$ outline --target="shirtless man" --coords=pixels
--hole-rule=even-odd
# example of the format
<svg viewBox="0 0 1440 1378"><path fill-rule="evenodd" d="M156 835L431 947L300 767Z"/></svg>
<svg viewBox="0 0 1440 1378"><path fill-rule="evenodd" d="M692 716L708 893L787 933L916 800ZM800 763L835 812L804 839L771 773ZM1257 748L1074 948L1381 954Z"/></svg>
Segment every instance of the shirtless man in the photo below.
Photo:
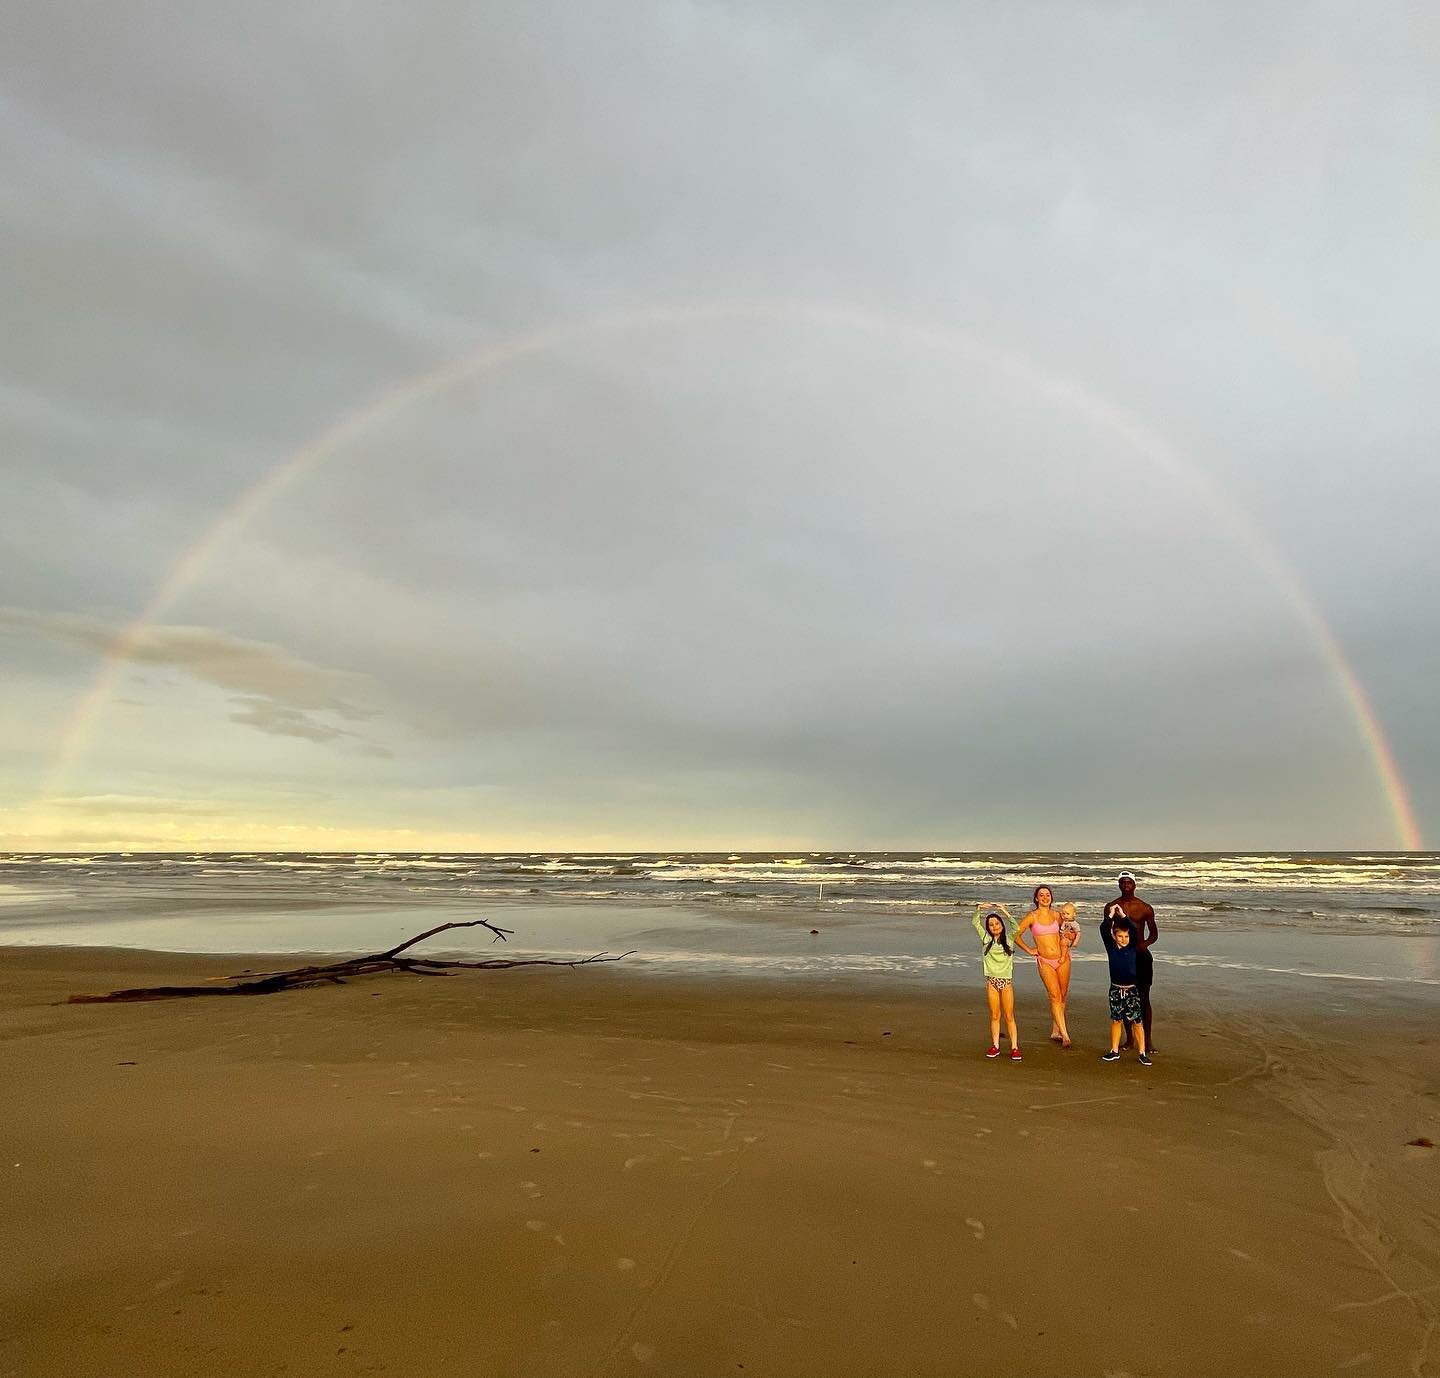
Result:
<svg viewBox="0 0 1440 1378"><path fill-rule="evenodd" d="M1153 978L1153 960L1148 950L1156 941L1158 933L1153 907L1136 896L1136 879L1127 869L1118 876L1119 897L1105 906L1104 914L1107 919L1122 914L1130 920L1135 932L1139 951L1137 955L1137 981L1143 1016L1144 1048L1153 1053L1151 993ZM1133 1032L1127 1023L1124 1047L1129 1048L1133 1042Z"/></svg>

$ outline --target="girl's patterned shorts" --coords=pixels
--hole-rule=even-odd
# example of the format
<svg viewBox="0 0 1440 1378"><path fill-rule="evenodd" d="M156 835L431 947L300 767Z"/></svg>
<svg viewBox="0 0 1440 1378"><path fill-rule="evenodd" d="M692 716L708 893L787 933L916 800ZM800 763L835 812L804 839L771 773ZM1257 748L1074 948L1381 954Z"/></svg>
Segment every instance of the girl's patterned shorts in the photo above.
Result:
<svg viewBox="0 0 1440 1378"><path fill-rule="evenodd" d="M995 976L987 976L986 979L988 984L998 991L1002 991L1011 986L1012 982L1011 978Z"/></svg>
<svg viewBox="0 0 1440 1378"><path fill-rule="evenodd" d="M1127 1021L1131 1023L1141 1023L1143 1018L1142 1006L1138 989L1134 986L1121 987L1112 984L1109 988L1109 1008L1110 1018L1115 1021Z"/></svg>

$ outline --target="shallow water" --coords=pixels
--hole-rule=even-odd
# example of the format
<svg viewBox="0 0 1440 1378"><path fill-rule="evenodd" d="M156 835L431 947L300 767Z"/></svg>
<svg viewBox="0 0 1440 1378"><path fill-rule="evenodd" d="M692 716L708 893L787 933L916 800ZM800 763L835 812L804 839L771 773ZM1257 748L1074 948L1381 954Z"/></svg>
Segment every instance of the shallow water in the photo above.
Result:
<svg viewBox="0 0 1440 1378"><path fill-rule="evenodd" d="M1092 927L1122 865L1135 870L1160 922L1157 982L1174 966L1214 980L1242 981L1247 973L1338 982L1399 981L1418 988L1440 984L1440 857L1435 854L1185 855L814 853L805 854L577 856L212 855L0 857L0 944L100 945L203 952L358 952L384 949L434 924L484 916L516 931L504 954L568 956L635 950L628 963L652 970L941 980L974 979L977 943L968 921L971 902L1001 900L1023 913L1033 885L1043 880L1079 904L1084 930L1075 980L1104 982L1103 955ZM492 951L489 934L476 931L446 934L429 945L432 951Z"/></svg>
<svg viewBox="0 0 1440 1378"><path fill-rule="evenodd" d="M822 906L827 911L943 913L975 900L1023 904L1036 884L1050 883L1059 897L1097 905L1115 893L1114 878L1122 867L1138 873L1142 891L1177 924L1223 930L1245 922L1339 929L1363 926L1424 932L1440 927L1440 853L1217 854L979 853L777 853L734 854L683 853L615 854L184 854L32 855L0 854L0 891L11 897L40 889L57 898L64 891L81 907L97 903L170 905L276 904L290 908L336 902L409 902L417 899L605 901L635 904L681 902L729 912Z"/></svg>

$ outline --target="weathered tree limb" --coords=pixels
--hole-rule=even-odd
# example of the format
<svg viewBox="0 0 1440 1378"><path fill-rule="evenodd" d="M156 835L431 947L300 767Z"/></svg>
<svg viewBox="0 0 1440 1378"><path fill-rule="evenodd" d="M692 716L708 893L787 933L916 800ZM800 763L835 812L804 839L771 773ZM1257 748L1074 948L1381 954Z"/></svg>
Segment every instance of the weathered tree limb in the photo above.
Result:
<svg viewBox="0 0 1440 1378"><path fill-rule="evenodd" d="M137 1002L186 997L239 994L260 995L327 983L344 984L346 978L398 971L419 975L447 976L453 970L491 970L537 965L573 967L620 960L632 952L617 954L603 952L576 959L550 958L463 960L438 959L399 955L424 940L445 931L480 926L492 931L495 941L506 941L513 932L482 919L444 923L413 937L387 951L330 963L272 972L249 972L209 979L204 985L148 987L69 996L67 1003Z"/></svg>

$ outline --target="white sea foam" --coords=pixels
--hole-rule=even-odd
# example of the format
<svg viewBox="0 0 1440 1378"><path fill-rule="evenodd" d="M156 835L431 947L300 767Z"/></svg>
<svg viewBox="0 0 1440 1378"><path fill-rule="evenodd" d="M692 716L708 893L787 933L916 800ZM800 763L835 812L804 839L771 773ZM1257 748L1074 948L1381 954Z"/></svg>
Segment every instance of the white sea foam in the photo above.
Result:
<svg viewBox="0 0 1440 1378"><path fill-rule="evenodd" d="M38 889L57 907L103 908L119 917L144 909L199 905L212 913L220 903L306 907L329 904L574 903L587 906L700 907L717 922L786 924L799 912L868 925L907 915L954 919L974 901L1008 900L1016 914L1028 907L1031 889L1042 881L1081 905L1082 919L1094 919L1099 904L1114 894L1114 878L1123 863L1140 872L1141 892L1156 906L1164 929L1221 933L1244 928L1327 933L1440 934L1440 857L1435 854L1268 855L1035 853L1002 855L823 851L760 853L392 854L261 853L144 855L64 854L0 856L6 878Z"/></svg>

